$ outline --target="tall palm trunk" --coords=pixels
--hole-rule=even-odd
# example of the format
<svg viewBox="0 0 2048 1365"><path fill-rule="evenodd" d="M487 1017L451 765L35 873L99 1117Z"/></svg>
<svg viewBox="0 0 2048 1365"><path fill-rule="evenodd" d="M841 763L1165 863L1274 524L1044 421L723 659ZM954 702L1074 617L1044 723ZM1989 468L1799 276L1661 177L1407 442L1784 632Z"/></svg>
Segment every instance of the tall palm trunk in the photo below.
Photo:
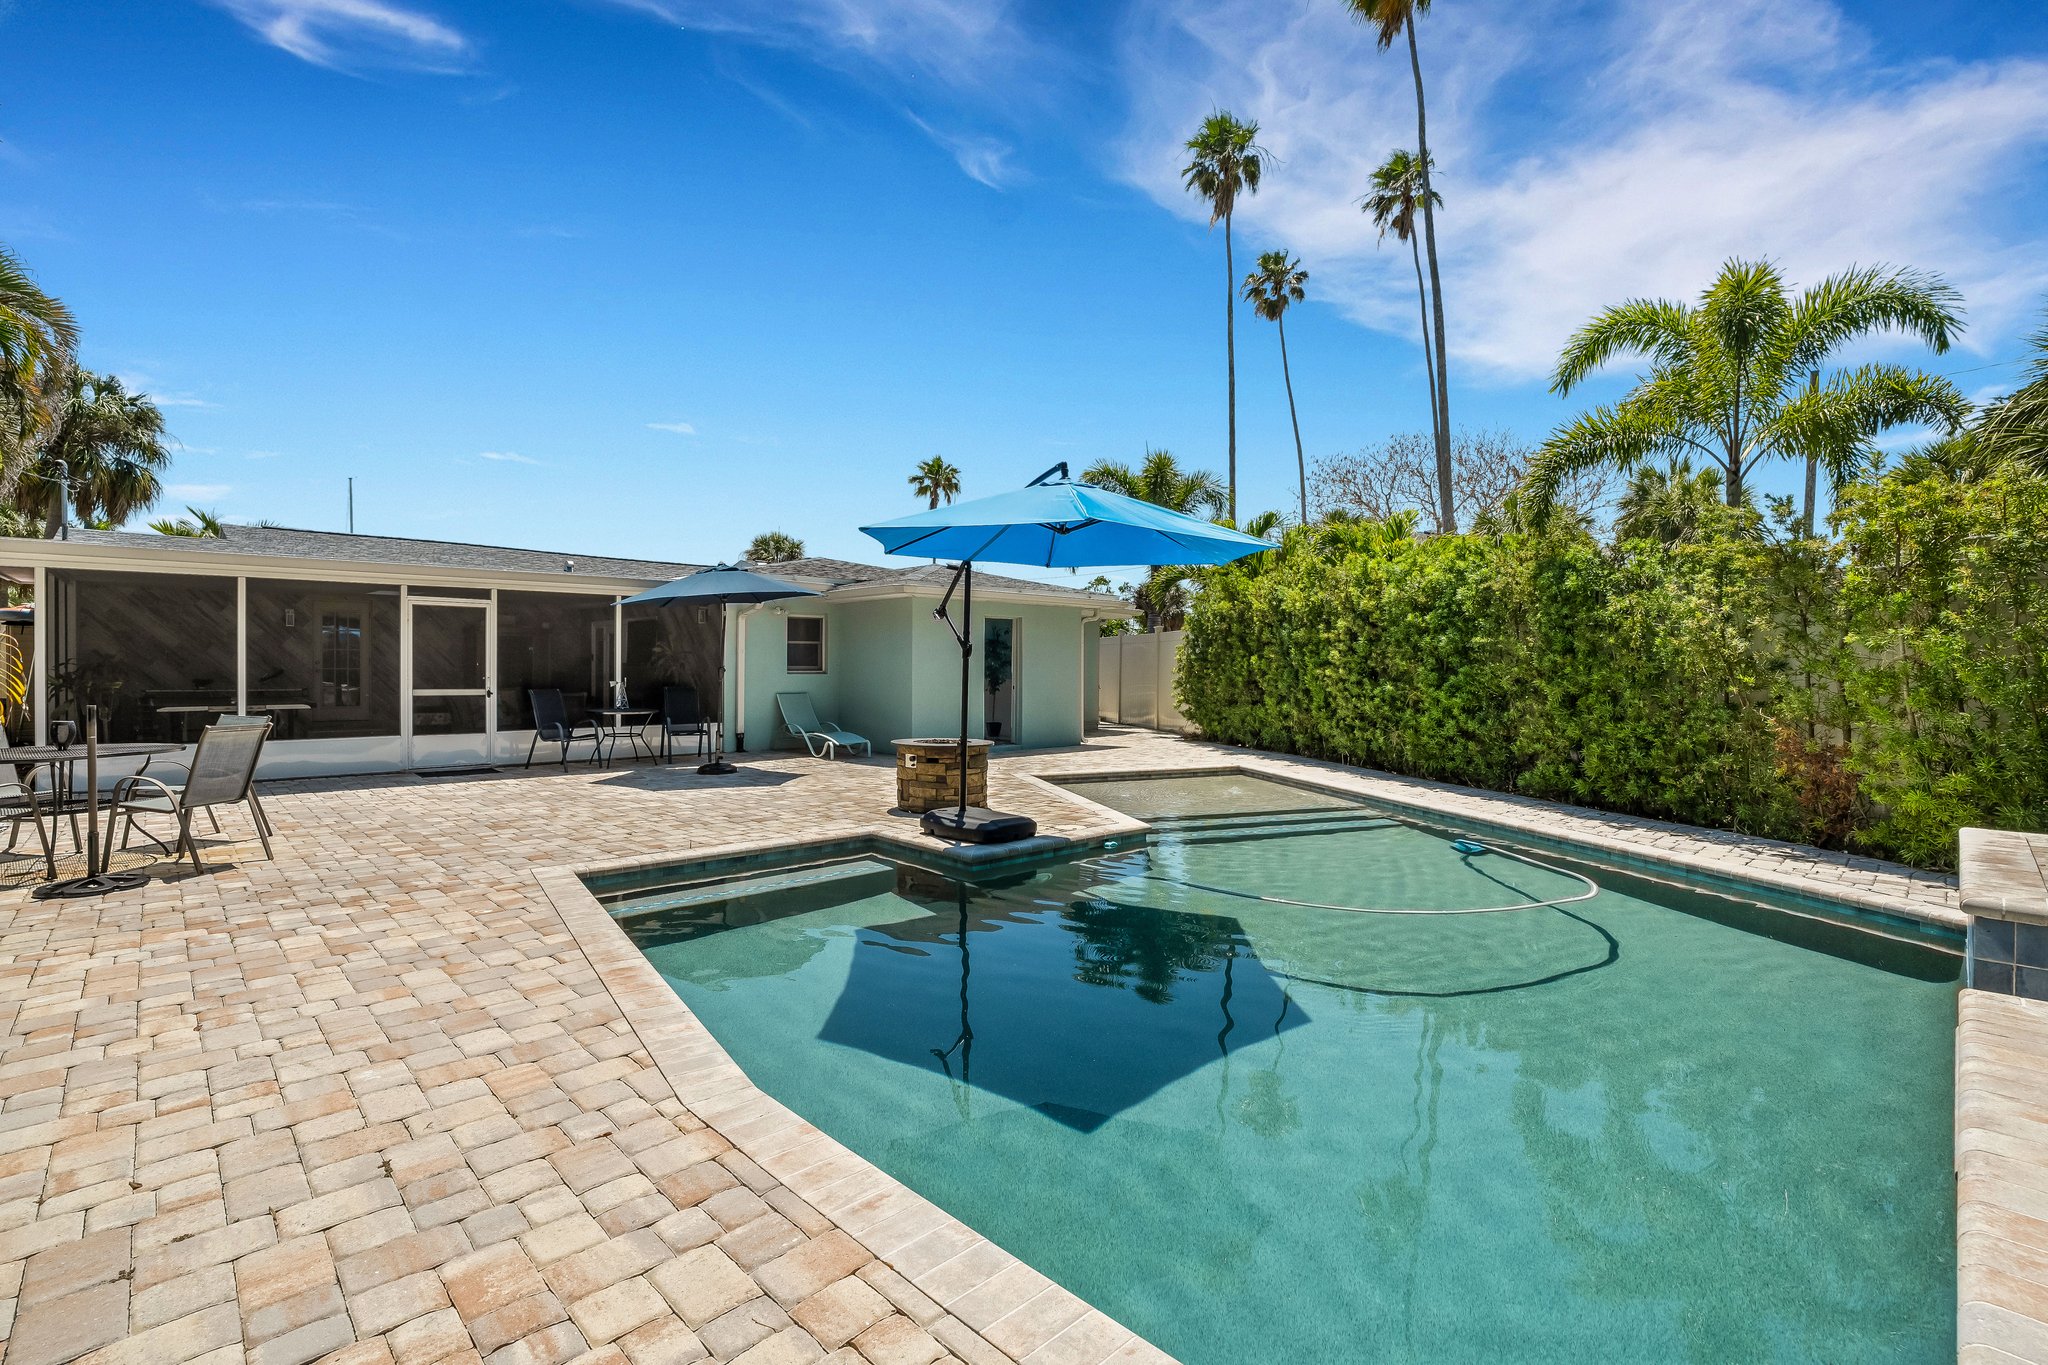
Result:
<svg viewBox="0 0 2048 1365"><path fill-rule="evenodd" d="M1818 460L1817 452L1810 450L1805 453L1804 466L1804 488L1803 535L1810 540L1815 534L1815 513ZM1809 395L1816 394L1818 389L1818 372L1814 369L1809 376Z"/></svg>
<svg viewBox="0 0 2048 1365"><path fill-rule="evenodd" d="M1422 271L1419 237L1411 231L1409 235L1418 288L1418 302L1422 343L1431 413L1433 435L1441 430L1441 420L1432 336L1428 310L1429 296Z"/></svg>
<svg viewBox="0 0 2048 1365"><path fill-rule="evenodd" d="M1423 181L1422 207L1434 317L1434 340L1436 351L1436 454L1442 526L1446 532L1456 532L1451 483L1452 475L1449 433L1448 378L1443 301L1433 209L1430 173L1431 160L1426 137L1426 109L1413 14L1409 15L1406 25L1417 104L1418 137L1417 146Z"/></svg>
<svg viewBox="0 0 2048 1365"><path fill-rule="evenodd" d="M1290 415L1297 452L1298 475L1300 482L1301 523L1306 526L1309 520L1306 489L1305 460L1291 384L1291 374L1285 337L1284 315L1275 319L1278 327L1283 364L1283 378L1289 403Z"/></svg>
<svg viewBox="0 0 2048 1365"><path fill-rule="evenodd" d="M1234 307L1236 296L1232 236L1232 214L1226 210L1224 217L1226 232L1226 332L1228 411L1228 485L1229 517L1234 525L1237 515L1237 471L1236 448L1234 340Z"/></svg>

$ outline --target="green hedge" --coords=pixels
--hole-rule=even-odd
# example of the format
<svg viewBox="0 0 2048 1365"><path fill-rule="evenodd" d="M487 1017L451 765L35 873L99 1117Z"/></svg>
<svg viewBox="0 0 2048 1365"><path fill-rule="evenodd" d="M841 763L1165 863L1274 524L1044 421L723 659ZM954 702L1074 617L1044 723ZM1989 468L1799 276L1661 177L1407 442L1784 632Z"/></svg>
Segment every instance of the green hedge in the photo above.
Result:
<svg viewBox="0 0 2048 1365"><path fill-rule="evenodd" d="M1973 484L1896 478L1846 492L1829 541L1758 536L1736 516L1697 543L1601 545L1583 535L1390 538L1369 525L1292 532L1282 551L1202 573L1178 672L1183 712L1219 740L1628 812L1877 852L1926 866L1951 866L1960 824L2043 828L2048 804L2048 484L2002 474Z"/></svg>

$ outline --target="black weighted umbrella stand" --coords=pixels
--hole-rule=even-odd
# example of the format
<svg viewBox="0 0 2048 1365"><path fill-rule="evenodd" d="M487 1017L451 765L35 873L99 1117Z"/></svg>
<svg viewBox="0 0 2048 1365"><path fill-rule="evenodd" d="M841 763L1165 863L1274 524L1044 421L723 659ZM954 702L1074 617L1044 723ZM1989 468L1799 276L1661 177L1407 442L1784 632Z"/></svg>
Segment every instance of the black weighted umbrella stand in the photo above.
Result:
<svg viewBox="0 0 2048 1365"><path fill-rule="evenodd" d="M998 844L1030 838L1037 834L1035 822L1026 816L998 812L968 805L969 763L969 733L972 644L972 559L961 561L944 597L932 614L950 630L961 647L960 737L959 741L960 793L957 810L933 810L922 815L921 827L927 835L955 842ZM955 590L962 593L962 622L956 623L948 610Z"/></svg>
<svg viewBox="0 0 2048 1365"><path fill-rule="evenodd" d="M98 706L86 706L85 722L86 783L87 793L87 872L85 876L40 884L30 894L37 900L91 898L142 887L151 880L147 874L129 871L115 873L107 870L113 851L113 829L109 829L104 861L100 842L97 755Z"/></svg>

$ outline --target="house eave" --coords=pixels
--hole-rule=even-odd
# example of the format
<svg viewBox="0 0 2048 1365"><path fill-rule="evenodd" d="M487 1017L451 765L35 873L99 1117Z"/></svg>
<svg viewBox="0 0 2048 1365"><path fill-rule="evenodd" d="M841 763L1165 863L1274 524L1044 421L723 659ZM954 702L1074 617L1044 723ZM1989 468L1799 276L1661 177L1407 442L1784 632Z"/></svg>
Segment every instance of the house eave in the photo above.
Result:
<svg viewBox="0 0 2048 1365"><path fill-rule="evenodd" d="M572 573L558 573L295 556L266 556L215 550L202 554L136 546L96 544L19 537L0 540L0 564L12 567L131 571L219 577L250 577L382 584L393 583L631 595L664 580Z"/></svg>

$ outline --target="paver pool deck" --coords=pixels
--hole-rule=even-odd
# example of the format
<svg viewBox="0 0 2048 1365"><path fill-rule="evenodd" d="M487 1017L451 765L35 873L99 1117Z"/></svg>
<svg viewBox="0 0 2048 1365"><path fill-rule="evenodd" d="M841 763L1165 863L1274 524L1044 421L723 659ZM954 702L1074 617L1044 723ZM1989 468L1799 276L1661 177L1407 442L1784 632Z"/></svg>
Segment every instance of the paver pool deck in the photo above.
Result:
<svg viewBox="0 0 2048 1365"><path fill-rule="evenodd" d="M25 862L0 866L0 1081L0 1329L6 1365L100 1362L613 1365L692 1361L1085 1365L1167 1357L945 1216L754 1089L576 882L572 869L802 839L915 836L915 820L893 815L890 765L747 754L740 776L702 779L683 765L430 778L402 775L267 784L278 858L265 862L236 812L203 877L159 863L147 888L95 901L33 902ZM1017 753L995 761L991 798L1060 837L1100 839L1132 825L1037 779L1046 775L1242 768L1325 783L1435 813L1844 899L1940 923L1959 924L1954 880L1876 862L1134 732L1113 731L1077 749ZM1966 992L1959 1045L1984 1032L1992 1086L1970 1088L1974 1127L2004 1159L1980 1170L1974 1201L2010 1214L1984 1237L1962 1239L1965 1359L2048 1359L2048 1255L2022 1252L2048 1218L2048 1100L2036 1078L2048 1053L2048 1011ZM1972 1302L1997 1334L1971 1339Z"/></svg>

